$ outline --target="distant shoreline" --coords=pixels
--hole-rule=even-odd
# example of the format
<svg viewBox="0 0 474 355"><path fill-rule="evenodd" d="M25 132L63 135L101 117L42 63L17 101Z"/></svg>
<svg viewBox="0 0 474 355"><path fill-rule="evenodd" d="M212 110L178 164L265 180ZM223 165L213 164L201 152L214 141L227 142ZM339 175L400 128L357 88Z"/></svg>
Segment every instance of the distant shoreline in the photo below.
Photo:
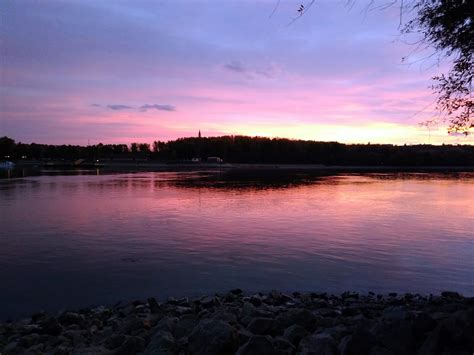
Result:
<svg viewBox="0 0 474 355"><path fill-rule="evenodd" d="M257 163L253 164L249 163L224 163L220 164L210 163L165 163L151 162L123 163L105 162L97 164L87 164L76 166L69 164L45 164L41 162L20 162L16 164L15 168L41 168L46 169L50 168L81 169L87 168L94 169L111 169L118 168L122 169L126 168L131 169L151 169L164 170L187 169L196 170L211 169L234 170L284 170L331 171L469 171L474 171L474 166L467 165L461 166L439 166L435 165L431 166L397 165L392 166L368 165L332 165L310 164L263 164Z"/></svg>

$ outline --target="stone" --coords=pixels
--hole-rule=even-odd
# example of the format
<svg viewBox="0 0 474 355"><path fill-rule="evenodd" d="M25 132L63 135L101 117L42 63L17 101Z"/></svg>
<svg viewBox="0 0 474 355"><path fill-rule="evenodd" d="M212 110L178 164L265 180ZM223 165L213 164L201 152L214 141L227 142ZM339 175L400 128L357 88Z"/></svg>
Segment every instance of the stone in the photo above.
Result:
<svg viewBox="0 0 474 355"><path fill-rule="evenodd" d="M192 331L198 323L198 320L194 318L183 318L178 321L178 322L175 329L175 335L176 339L179 339L183 337L187 337Z"/></svg>
<svg viewBox="0 0 474 355"><path fill-rule="evenodd" d="M285 338L280 336L278 336L273 339L273 343L274 347L284 354L294 354L296 350L296 347L290 342Z"/></svg>
<svg viewBox="0 0 474 355"><path fill-rule="evenodd" d="M214 296L206 296L200 300L202 307L206 308L210 308L214 306L216 306L220 304L219 300Z"/></svg>
<svg viewBox="0 0 474 355"><path fill-rule="evenodd" d="M255 307L259 307L262 303L262 302L261 298L255 295L254 295L250 297L249 302L255 306Z"/></svg>
<svg viewBox="0 0 474 355"><path fill-rule="evenodd" d="M232 327L227 323L217 320L211 320L203 320L198 324L190 335L188 348L194 355L231 354L237 350L239 342L238 333L236 329Z"/></svg>
<svg viewBox="0 0 474 355"><path fill-rule="evenodd" d="M362 329L357 329L353 334L345 336L341 341L339 345L339 350L341 355L348 355L369 354L373 345L373 339L372 335L368 332Z"/></svg>
<svg viewBox="0 0 474 355"><path fill-rule="evenodd" d="M418 314L413 321L413 327L414 335L417 340L420 340L424 338L425 334L426 333L431 331L436 327L437 323L430 315L424 312L423 312L419 314Z"/></svg>
<svg viewBox="0 0 474 355"><path fill-rule="evenodd" d="M156 332L142 355L170 355L175 353L176 344L173 335L169 332L159 330L161 331Z"/></svg>
<svg viewBox="0 0 474 355"><path fill-rule="evenodd" d="M146 343L144 339L140 337L136 336L127 336L125 340L120 346L116 351L115 349L114 355L126 355L139 353L144 351L146 346Z"/></svg>
<svg viewBox="0 0 474 355"><path fill-rule="evenodd" d="M292 344L297 346L301 340L303 338L309 335L309 334L304 327L303 327L299 325L295 324L285 329L283 336Z"/></svg>
<svg viewBox="0 0 474 355"><path fill-rule="evenodd" d="M85 319L84 315L72 312L66 312L62 314L61 314L58 319L61 324L64 325L72 325L76 324L81 326L82 325L83 325Z"/></svg>
<svg viewBox="0 0 474 355"><path fill-rule="evenodd" d="M257 311L256 307L252 304L248 302L245 302L242 307L240 313L239 317L242 324L247 325L257 313Z"/></svg>
<svg viewBox="0 0 474 355"><path fill-rule="evenodd" d="M109 349L113 349L117 348L123 344L127 337L128 336L126 336L122 334L119 335L115 334L106 339L106 340L104 345Z"/></svg>
<svg viewBox="0 0 474 355"><path fill-rule="evenodd" d="M151 297L149 298L148 298L147 302L150 309L151 313L159 313L161 309L158 303L155 298Z"/></svg>
<svg viewBox="0 0 474 355"><path fill-rule="evenodd" d="M324 334L313 334L302 339L299 345L297 354L304 355L311 355L315 354L322 355L338 355L338 351L335 343L332 337L328 335Z"/></svg>
<svg viewBox="0 0 474 355"><path fill-rule="evenodd" d="M54 317L48 317L43 320L40 324L42 331L43 334L46 334L54 336L61 334L62 330L63 330L60 324L56 318Z"/></svg>
<svg viewBox="0 0 474 355"><path fill-rule="evenodd" d="M257 318L252 319L252 321L248 324L247 329L248 330L254 334L259 335L264 335L272 333L274 326L275 322L274 319L270 318L257 317Z"/></svg>
<svg viewBox="0 0 474 355"><path fill-rule="evenodd" d="M442 293L441 291L441 296L447 298L449 298L458 299L463 297L457 292L447 291L443 291Z"/></svg>
<svg viewBox="0 0 474 355"><path fill-rule="evenodd" d="M99 346L85 346L87 347L82 347L74 349L70 354L75 355L98 355L109 354L109 351L103 347Z"/></svg>
<svg viewBox="0 0 474 355"><path fill-rule="evenodd" d="M174 334L179 320L178 319L177 317L163 317L158 323L155 328L156 331L160 330Z"/></svg>
<svg viewBox="0 0 474 355"><path fill-rule="evenodd" d="M404 306L396 306L394 307L389 307L385 309L382 313L382 315L385 319L392 320L402 320L407 318L408 314Z"/></svg>
<svg viewBox="0 0 474 355"><path fill-rule="evenodd" d="M316 328L317 324L317 317L313 313L306 309L300 308L295 308L286 311L280 314L276 319L278 326L282 331L290 326L295 324L299 325L303 327L307 330L311 332Z"/></svg>
<svg viewBox="0 0 474 355"><path fill-rule="evenodd" d="M28 348L38 343L40 335L34 333L32 334L25 335L20 338L18 342L18 345L24 348Z"/></svg>
<svg viewBox="0 0 474 355"><path fill-rule="evenodd" d="M274 346L272 342L270 337L266 336L257 335L251 337L244 345L240 347L236 353L236 355L252 355L256 354L261 355L274 355L277 351Z"/></svg>

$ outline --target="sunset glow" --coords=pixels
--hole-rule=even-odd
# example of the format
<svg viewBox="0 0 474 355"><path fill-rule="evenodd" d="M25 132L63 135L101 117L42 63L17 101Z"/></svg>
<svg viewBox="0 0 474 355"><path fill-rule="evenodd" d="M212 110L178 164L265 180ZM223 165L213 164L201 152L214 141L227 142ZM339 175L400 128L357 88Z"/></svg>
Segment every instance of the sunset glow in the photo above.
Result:
<svg viewBox="0 0 474 355"><path fill-rule="evenodd" d="M0 42L2 55L0 101L0 136L6 135L25 142L85 144L164 140L197 135L198 129L206 136L237 134L353 143L434 144L474 143L473 137L448 136L445 126L433 127L430 132L420 122L438 117L434 109L430 78L443 70L433 58L423 60L430 52L417 52L399 36L397 8L364 13L361 7L348 8L343 1L321 0L301 18L287 27L295 12L295 2L282 1L276 13L269 19L275 1L71 1L65 2L9 1L2 4Z"/></svg>

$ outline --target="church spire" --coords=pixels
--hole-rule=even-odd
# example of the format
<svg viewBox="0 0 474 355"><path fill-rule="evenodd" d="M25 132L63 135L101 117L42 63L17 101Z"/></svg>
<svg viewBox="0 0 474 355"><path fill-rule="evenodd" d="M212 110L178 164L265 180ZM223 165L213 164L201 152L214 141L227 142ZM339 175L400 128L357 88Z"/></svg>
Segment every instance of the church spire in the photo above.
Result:
<svg viewBox="0 0 474 355"><path fill-rule="evenodd" d="M198 138L201 138L201 131L199 129Z"/></svg>

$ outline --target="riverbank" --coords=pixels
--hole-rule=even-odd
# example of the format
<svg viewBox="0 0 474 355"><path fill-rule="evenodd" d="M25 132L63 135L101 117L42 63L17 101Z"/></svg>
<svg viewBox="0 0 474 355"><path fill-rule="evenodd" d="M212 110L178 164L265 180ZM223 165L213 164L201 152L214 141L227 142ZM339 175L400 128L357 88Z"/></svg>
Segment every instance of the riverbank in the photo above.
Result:
<svg viewBox="0 0 474 355"><path fill-rule="evenodd" d="M303 293L284 294L277 291L248 295L237 289L227 293L195 299L169 299L160 303L152 297L146 300L72 311L65 311L55 315L41 313L20 321L0 323L0 351L1 355L14 354L208 354L394 354L472 354L474 347L474 298L464 297L454 292L445 292L436 296L427 296L408 294L399 295L392 293L387 295L361 294L348 292L338 295Z"/></svg>

